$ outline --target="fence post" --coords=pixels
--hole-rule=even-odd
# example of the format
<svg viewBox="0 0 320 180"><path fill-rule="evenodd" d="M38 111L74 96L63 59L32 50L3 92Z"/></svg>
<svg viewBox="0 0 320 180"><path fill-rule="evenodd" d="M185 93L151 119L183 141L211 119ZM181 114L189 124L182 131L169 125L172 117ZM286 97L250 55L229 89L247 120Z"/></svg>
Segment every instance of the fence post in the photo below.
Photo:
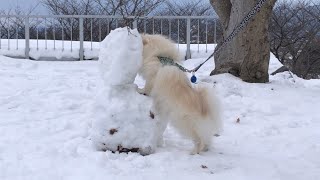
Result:
<svg viewBox="0 0 320 180"><path fill-rule="evenodd" d="M217 39L216 37L217 33L216 30L217 32L217 22L216 24L217 19L214 19L214 42L216 45L217 41L216 43Z"/></svg>
<svg viewBox="0 0 320 180"><path fill-rule="evenodd" d="M25 19L25 58L28 59L30 58L29 54L30 50L30 37L29 30L30 26L29 21L29 16L26 16Z"/></svg>
<svg viewBox="0 0 320 180"><path fill-rule="evenodd" d="M137 29L137 19L134 19L133 24L133 29Z"/></svg>
<svg viewBox="0 0 320 180"><path fill-rule="evenodd" d="M83 17L80 17L79 20L79 35L80 45L79 54L80 60L84 60L84 37L83 22Z"/></svg>
<svg viewBox="0 0 320 180"><path fill-rule="evenodd" d="M187 40L187 48L186 55L185 59L189 59L191 58L190 43L191 26L191 19L189 18L187 18L187 28L186 32L187 30L186 34L187 38L186 36Z"/></svg>

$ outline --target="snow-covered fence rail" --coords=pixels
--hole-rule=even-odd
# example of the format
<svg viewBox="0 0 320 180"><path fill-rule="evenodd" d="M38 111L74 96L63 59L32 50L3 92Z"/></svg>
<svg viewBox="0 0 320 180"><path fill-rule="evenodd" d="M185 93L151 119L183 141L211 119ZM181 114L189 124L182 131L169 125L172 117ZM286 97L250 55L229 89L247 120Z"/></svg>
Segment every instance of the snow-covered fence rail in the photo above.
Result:
<svg viewBox="0 0 320 180"><path fill-rule="evenodd" d="M178 44L178 48L184 52L186 58L191 58L192 50L199 52L204 49L207 53L210 44L216 44L218 38L220 37L217 29L219 28L217 18L212 16L157 16L139 17L131 16L127 17L117 16L91 15L29 15L25 16L7 15L0 15L0 54L11 56L22 57L36 59L43 57L59 59L92 59L96 58L99 51L99 43L112 29L129 25L133 28L138 28L139 32L153 34L162 34L167 36Z"/></svg>

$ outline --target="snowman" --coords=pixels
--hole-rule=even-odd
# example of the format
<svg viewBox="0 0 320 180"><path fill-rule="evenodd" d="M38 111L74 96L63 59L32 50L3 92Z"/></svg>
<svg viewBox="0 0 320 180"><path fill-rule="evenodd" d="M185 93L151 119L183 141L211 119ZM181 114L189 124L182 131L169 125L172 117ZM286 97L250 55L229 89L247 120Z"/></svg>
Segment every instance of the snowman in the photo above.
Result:
<svg viewBox="0 0 320 180"><path fill-rule="evenodd" d="M142 63L142 53L143 45L141 36L136 29L132 30L126 27L113 30L101 43L99 58L99 64L101 75L103 82L101 87L97 95L95 103L93 107L93 116L91 134L91 138L94 145L98 150L109 150L113 152L137 152L143 155L154 153L157 143L157 122L150 114L150 108L152 103L150 98L142 95L137 92L137 87L134 83L135 78Z"/></svg>

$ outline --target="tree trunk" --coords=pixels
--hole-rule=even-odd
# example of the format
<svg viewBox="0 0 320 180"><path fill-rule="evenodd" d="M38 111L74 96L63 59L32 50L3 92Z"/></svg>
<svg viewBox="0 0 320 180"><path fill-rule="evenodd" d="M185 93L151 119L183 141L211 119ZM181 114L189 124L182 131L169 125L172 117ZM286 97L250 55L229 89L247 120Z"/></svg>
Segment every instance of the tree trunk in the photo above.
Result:
<svg viewBox="0 0 320 180"><path fill-rule="evenodd" d="M210 75L224 73L230 73L241 78L243 81L255 83L264 83L269 81L268 69L270 56L270 49L268 33L269 20L272 14L272 10L276 0L268 0L257 14L250 21L247 27L243 30L217 54L215 56L215 68ZM254 6L257 2L257 0L209 0L219 17L223 26L223 37L226 38Z"/></svg>

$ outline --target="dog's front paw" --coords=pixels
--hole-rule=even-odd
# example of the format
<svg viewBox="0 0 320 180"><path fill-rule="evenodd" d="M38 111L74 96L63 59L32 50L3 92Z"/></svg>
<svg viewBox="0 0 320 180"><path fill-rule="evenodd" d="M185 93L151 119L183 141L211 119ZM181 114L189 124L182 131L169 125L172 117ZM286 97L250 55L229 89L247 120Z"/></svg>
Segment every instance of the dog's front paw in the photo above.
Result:
<svg viewBox="0 0 320 180"><path fill-rule="evenodd" d="M193 149L190 153L190 155L194 155L199 154L198 148Z"/></svg>
<svg viewBox="0 0 320 180"><path fill-rule="evenodd" d="M145 89L143 88L137 88L137 92L140 94L144 95L148 95L145 93Z"/></svg>

